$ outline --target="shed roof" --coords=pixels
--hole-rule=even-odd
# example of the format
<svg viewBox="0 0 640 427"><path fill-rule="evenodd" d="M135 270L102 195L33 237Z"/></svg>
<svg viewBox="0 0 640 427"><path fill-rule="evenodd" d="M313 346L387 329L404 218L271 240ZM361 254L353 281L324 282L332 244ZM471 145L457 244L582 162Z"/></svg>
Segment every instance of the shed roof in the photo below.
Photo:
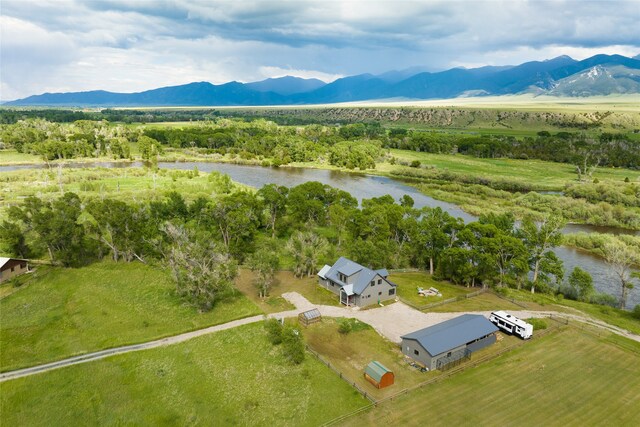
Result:
<svg viewBox="0 0 640 427"><path fill-rule="evenodd" d="M405 339L416 340L431 356L435 356L495 332L499 329L482 315L465 314L430 327L425 328L403 336L400 338Z"/></svg>
<svg viewBox="0 0 640 427"><path fill-rule="evenodd" d="M380 382L384 374L388 372L393 372L377 361L371 361L365 369L365 373L370 377L379 382Z"/></svg>
<svg viewBox="0 0 640 427"><path fill-rule="evenodd" d="M321 317L321 314L317 308L316 308L309 310L302 313L300 314L303 316L308 320L310 320Z"/></svg>

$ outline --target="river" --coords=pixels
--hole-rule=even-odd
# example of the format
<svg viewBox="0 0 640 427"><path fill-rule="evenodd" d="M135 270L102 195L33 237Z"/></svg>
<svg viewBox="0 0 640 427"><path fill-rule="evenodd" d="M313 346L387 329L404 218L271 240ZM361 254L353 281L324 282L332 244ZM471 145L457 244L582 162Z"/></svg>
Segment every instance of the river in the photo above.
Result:
<svg viewBox="0 0 640 427"><path fill-rule="evenodd" d="M192 170L196 167L203 172L215 171L229 175L231 179L239 183L259 188L265 184L270 183L291 187L310 181L317 181L347 191L359 200L382 196L388 194L398 201L405 193L414 199L416 208L427 207L439 207L453 216L462 218L466 222L476 221L477 217L470 215L454 204L437 200L421 193L416 189L397 180L386 177L321 169L291 168L275 168L224 163L192 162L159 162L158 167L168 169ZM620 286L610 273L607 264L600 258L582 250L566 247L555 248L556 255L564 261L566 277L576 265L591 273L597 291L620 297ZM566 233L586 232L591 233L632 234L640 235L640 231L627 230L620 228L573 224L569 224L562 231ZM141 167L141 162L128 163L116 162L97 162L95 163L66 163L63 167ZM629 292L627 303L629 309L640 303L640 286ZM24 169L45 168L47 165L18 165L14 166L0 166L0 172Z"/></svg>

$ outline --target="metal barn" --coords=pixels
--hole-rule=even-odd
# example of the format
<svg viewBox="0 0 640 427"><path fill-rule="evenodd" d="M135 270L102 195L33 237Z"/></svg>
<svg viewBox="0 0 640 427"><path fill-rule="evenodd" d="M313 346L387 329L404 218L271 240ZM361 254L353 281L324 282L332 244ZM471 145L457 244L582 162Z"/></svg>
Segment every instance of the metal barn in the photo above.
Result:
<svg viewBox="0 0 640 427"><path fill-rule="evenodd" d="M419 330L401 337L403 354L413 359L419 365L429 370L438 369L445 369L453 363L470 357L472 352L486 347L495 342L498 328L483 316L479 315L466 314L429 327Z"/></svg>

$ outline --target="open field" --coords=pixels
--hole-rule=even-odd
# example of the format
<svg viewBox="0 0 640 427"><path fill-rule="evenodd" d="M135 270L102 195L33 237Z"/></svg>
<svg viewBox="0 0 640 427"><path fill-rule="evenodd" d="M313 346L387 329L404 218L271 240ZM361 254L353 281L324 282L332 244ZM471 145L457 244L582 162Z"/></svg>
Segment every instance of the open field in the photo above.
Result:
<svg viewBox="0 0 640 427"><path fill-rule="evenodd" d="M577 177L574 166L564 163L559 163L536 160L500 159L487 159L461 155L450 155L426 153L392 149L391 154L396 158L410 162L414 160L420 161L423 167L434 168L476 177L481 177L495 180L500 179L527 184L539 189L560 190L567 184L577 182ZM632 181L640 181L640 171L618 168L597 168L593 176L602 182L610 181L623 182L627 177ZM389 172L397 169L400 167L385 163L377 165L380 171Z"/></svg>
<svg viewBox="0 0 640 427"><path fill-rule="evenodd" d="M599 337L573 327L567 327L534 340L495 359L394 399L358 416L347 419L343 424L351 426L376 425L507 425L530 426L554 425L571 426L598 425L638 425L640 421L640 383L631 379L640 377L640 344L608 334Z"/></svg>
<svg viewBox="0 0 640 427"><path fill-rule="evenodd" d="M80 269L42 268L21 288L0 300L1 323L0 328L0 370L5 371L35 365L102 349L150 340L258 314L260 310L240 293L232 299L217 305L209 313L198 313L196 309L183 303L174 293L174 287L167 273L139 263L126 263L101 262Z"/></svg>
<svg viewBox="0 0 640 427"><path fill-rule="evenodd" d="M227 425L316 426L343 413L351 411L368 403L345 382L310 355L301 365L291 365L267 339L261 324L253 324L217 333L172 346L117 356L103 360L0 383L0 399L3 425L56 426L81 425Z"/></svg>
<svg viewBox="0 0 640 427"><path fill-rule="evenodd" d="M285 292L296 292L302 295L308 300L314 304L336 306L340 306L339 300L338 296L329 291L318 286L318 280L316 276L297 279L291 271L278 271L275 276L275 282L268 297L262 300L259 296L258 290L253 282L254 278L253 273L247 269L242 269L236 282L236 287L248 298L252 301L266 313L271 313L293 309L294 307L281 296Z"/></svg>

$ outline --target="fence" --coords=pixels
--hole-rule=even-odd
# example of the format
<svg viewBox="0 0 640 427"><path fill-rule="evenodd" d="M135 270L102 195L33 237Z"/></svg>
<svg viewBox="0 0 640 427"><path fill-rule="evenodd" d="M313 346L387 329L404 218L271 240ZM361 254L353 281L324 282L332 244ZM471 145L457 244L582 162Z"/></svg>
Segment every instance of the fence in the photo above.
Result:
<svg viewBox="0 0 640 427"><path fill-rule="evenodd" d="M403 389L393 395L377 400L367 396L372 403L351 412L338 417L323 424L323 427L335 425L347 419L367 411L381 404L391 401L408 393L434 383L441 381L467 369L475 367L482 363L492 360L502 355L507 352L524 345L527 341L521 341L502 349L495 353L487 354L477 359L472 359L465 363L457 365L445 371L440 375L408 388ZM555 316L549 314L548 318L556 322L555 326L549 327L536 333L532 339L537 339L559 329L563 326L568 325L568 319Z"/></svg>
<svg viewBox="0 0 640 427"><path fill-rule="evenodd" d="M340 378L347 382L359 392L364 397L372 402L376 402L377 401L364 390L354 382L349 380L346 376L344 376L342 372L335 367L329 362L324 359L321 355L312 349L307 345L306 350L317 358L317 359L339 375Z"/></svg>
<svg viewBox="0 0 640 427"><path fill-rule="evenodd" d="M489 289L485 288L476 291L455 297L433 303L428 304L421 306L419 306L401 297L398 297L399 300L405 304L417 310L422 311L437 307L443 305L466 299L470 298L475 297L489 291Z"/></svg>

